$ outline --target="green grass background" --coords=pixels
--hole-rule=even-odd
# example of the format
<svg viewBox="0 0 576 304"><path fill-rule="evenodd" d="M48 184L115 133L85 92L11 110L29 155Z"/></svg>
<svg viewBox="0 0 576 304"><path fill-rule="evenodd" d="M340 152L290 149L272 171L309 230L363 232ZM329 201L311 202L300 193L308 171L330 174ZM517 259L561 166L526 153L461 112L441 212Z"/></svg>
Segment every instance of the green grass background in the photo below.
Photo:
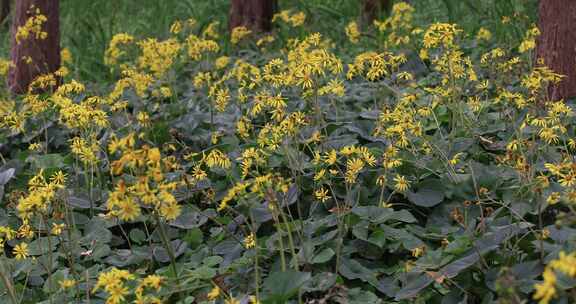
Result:
<svg viewBox="0 0 576 304"><path fill-rule="evenodd" d="M202 27L213 21L219 21L225 27L230 0L61 0L61 26L62 46L69 48L74 56L73 77L90 82L108 82L112 80L103 62L103 54L111 37L117 32L126 32L139 37L166 37L171 23L177 19L195 18ZM412 2L417 11L416 23L443 22L457 22L469 33L475 33L480 26L488 27L498 38L521 39L523 34L520 28L527 26L504 25L500 23L501 17L533 12L538 0L414 0ZM333 40L345 39L341 32L332 30L336 28L343 28L347 23L356 19L360 11L359 0L280 0L279 9L303 10L309 17L307 22L309 31L316 31L330 35ZM9 38L8 21L1 28L0 57L7 57L9 53ZM529 16L531 20L535 20L535 16ZM516 27L511 30L507 26Z"/></svg>

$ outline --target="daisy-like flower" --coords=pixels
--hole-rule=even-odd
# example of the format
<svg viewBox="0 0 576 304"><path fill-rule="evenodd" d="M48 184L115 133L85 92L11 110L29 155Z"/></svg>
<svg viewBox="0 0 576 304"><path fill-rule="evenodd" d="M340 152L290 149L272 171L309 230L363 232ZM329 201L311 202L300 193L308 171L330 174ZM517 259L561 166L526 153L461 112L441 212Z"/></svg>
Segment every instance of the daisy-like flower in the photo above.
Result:
<svg viewBox="0 0 576 304"><path fill-rule="evenodd" d="M13 251L14 256L15 254L16 260L21 260L25 259L29 256L28 245L27 243L21 243L17 245L16 245L13 250Z"/></svg>
<svg viewBox="0 0 576 304"><path fill-rule="evenodd" d="M409 189L410 185L410 183L404 176L396 175L397 176L393 179L395 183L394 188L397 191L402 193L407 191Z"/></svg>

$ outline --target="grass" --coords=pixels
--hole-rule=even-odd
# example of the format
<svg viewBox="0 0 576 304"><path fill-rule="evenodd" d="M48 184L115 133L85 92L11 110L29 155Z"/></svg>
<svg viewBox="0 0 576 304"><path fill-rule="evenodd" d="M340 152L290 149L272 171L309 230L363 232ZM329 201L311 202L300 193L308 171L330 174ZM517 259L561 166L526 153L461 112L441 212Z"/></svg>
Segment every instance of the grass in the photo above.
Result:
<svg viewBox="0 0 576 304"><path fill-rule="evenodd" d="M74 68L72 72L74 77L92 83L109 83L112 79L103 61L103 55L108 43L113 35L120 32L126 32L139 37L166 37L170 26L173 20L195 18L203 27L215 20L225 26L229 4L228 0L123 0L119 1L99 0L61 0L61 28L62 46L69 48L74 56ZM454 0L422 0L414 2L417 12L426 12L416 17L431 22L456 22L462 26L466 32L473 33L483 24L496 29L495 34L502 36L509 35L511 40L518 41L524 34L516 28L509 30L498 26L503 16L509 16L515 11L519 12L534 11L537 0L484 0L479 2ZM314 24L310 27L328 35L337 43L345 38L338 32L329 29L342 28L349 22L357 19L360 12L358 1L346 0L279 0L279 9L303 10L310 17L308 22ZM0 34L0 57L7 57L9 53L9 32L7 23Z"/></svg>

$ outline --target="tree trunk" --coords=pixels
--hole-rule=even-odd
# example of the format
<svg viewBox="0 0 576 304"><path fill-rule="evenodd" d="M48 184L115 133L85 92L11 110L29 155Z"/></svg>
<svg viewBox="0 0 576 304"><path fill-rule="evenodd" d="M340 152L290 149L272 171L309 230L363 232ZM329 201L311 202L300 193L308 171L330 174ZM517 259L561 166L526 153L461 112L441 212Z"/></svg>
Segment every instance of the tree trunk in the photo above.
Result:
<svg viewBox="0 0 576 304"><path fill-rule="evenodd" d="M231 0L231 3L229 15L229 29L231 30L236 27L240 26L244 26L253 31L259 32L271 30L272 25L271 21L276 7L276 0Z"/></svg>
<svg viewBox="0 0 576 304"><path fill-rule="evenodd" d="M373 22L375 20L381 16L383 12L389 12L391 8L393 1L391 0L362 0L361 6L362 4L361 13L361 22L363 26L370 26Z"/></svg>
<svg viewBox="0 0 576 304"><path fill-rule="evenodd" d="M549 96L552 100L556 100L564 98L576 97L576 33L574 26L576 23L576 1L572 0L540 0L539 5L539 27L541 34L537 43L536 58L543 59L544 64L550 68L555 72L567 76L558 84L549 88Z"/></svg>
<svg viewBox="0 0 576 304"><path fill-rule="evenodd" d="M3 25L5 20L8 16L10 12L10 1L12 0L1 0L0 7L0 25Z"/></svg>
<svg viewBox="0 0 576 304"><path fill-rule="evenodd" d="M54 72L60 67L60 44L59 21L59 0L17 0L12 25L11 54L11 58L13 65L9 72L8 79L8 86L11 92L15 94L20 94L26 92L29 85L37 76ZM16 34L20 26L24 25L29 18L36 15L36 9L39 9L40 13L47 17L47 21L43 24L42 29L48 35L43 39L36 39L36 35L32 33L25 39L21 39L18 43L16 40ZM34 5L34 9L30 8Z"/></svg>

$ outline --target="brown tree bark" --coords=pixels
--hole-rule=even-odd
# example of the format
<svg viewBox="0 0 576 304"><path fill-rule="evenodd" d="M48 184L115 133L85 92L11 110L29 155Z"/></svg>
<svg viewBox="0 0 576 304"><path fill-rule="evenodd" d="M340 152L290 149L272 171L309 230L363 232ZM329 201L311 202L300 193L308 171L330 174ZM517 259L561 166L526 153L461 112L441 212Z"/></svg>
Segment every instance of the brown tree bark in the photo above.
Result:
<svg viewBox="0 0 576 304"><path fill-rule="evenodd" d="M4 25L3 24L5 20L8 16L10 12L10 0L1 0L0 5L0 25Z"/></svg>
<svg viewBox="0 0 576 304"><path fill-rule="evenodd" d="M11 92L15 94L20 94L26 92L30 83L39 75L55 72L60 66L60 42L59 19L59 0L17 0L12 22L11 57L13 65L8 74L8 86ZM16 41L16 34L19 27L25 24L28 19L36 14L36 8L47 17L47 21L43 24L42 29L48 36L44 39L36 38L36 35L31 33L27 39L23 39L19 42ZM34 5L34 9L30 8Z"/></svg>
<svg viewBox="0 0 576 304"><path fill-rule="evenodd" d="M539 28L541 32L537 42L536 58L543 60L544 64L550 68L555 72L567 76L558 84L549 88L549 95L552 100L556 100L564 98L576 97L576 31L574 27L576 24L576 1L572 0L540 0L539 5Z"/></svg>
<svg viewBox="0 0 576 304"><path fill-rule="evenodd" d="M372 24L374 20L381 16L383 12L389 12L391 8L393 1L391 0L361 0L362 4L361 13L361 22L363 26L368 26Z"/></svg>
<svg viewBox="0 0 576 304"><path fill-rule="evenodd" d="M229 14L229 29L231 30L236 27L240 26L244 26L253 31L262 32L270 31L272 27L272 23L271 21L277 5L276 0L231 0L231 4Z"/></svg>

